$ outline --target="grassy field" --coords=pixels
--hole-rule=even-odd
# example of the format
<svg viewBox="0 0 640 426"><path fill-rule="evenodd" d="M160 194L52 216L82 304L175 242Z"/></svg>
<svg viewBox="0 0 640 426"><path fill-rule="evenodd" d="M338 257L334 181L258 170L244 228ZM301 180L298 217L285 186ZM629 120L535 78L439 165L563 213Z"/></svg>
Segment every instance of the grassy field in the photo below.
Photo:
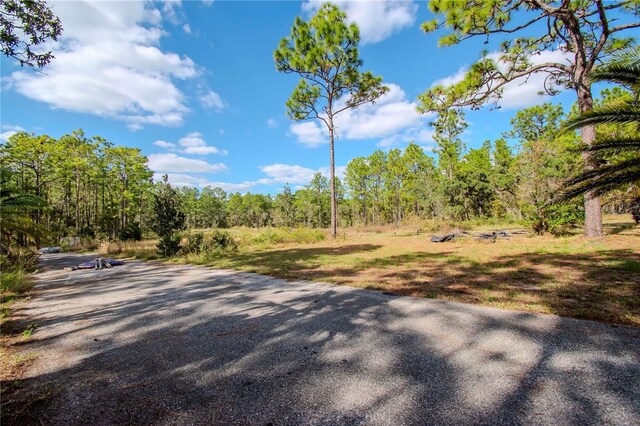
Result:
<svg viewBox="0 0 640 426"><path fill-rule="evenodd" d="M309 244L281 244L273 246L262 244L241 244L237 252L213 256L191 255L179 257L174 261L192 263L259 273L281 278L314 280L384 291L402 295L448 300L510 309L552 314L640 326L640 226L635 226L628 215L606 219L606 237L597 240L585 238L577 234L564 237L521 235L495 241L480 241L470 237L446 243L431 243L431 233L419 233L417 228L352 229L344 231L338 239ZM154 241L105 248L107 253L144 258L153 258ZM232 231L237 239L248 241L247 234L258 231L241 229Z"/></svg>

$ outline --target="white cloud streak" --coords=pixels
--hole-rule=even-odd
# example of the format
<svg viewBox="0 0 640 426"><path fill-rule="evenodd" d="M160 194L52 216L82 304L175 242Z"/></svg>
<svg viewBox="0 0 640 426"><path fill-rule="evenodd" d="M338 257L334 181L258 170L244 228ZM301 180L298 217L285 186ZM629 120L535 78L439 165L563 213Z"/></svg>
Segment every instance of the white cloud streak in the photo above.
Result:
<svg viewBox="0 0 640 426"><path fill-rule="evenodd" d="M182 173L186 172L197 173L214 173L228 170L228 167L222 163L218 163L212 164L202 160L199 160L182 157L172 153L156 153L148 156L149 164L149 168L156 172L171 172Z"/></svg>
<svg viewBox="0 0 640 426"><path fill-rule="evenodd" d="M413 26L416 20L418 5L412 1L394 0L379 0L375 1L365 0L335 0L331 2L347 13L347 18L350 23L354 22L359 26L362 43L373 43L382 41L405 28ZM303 11L313 15L325 2L324 0L310 0L302 5Z"/></svg>

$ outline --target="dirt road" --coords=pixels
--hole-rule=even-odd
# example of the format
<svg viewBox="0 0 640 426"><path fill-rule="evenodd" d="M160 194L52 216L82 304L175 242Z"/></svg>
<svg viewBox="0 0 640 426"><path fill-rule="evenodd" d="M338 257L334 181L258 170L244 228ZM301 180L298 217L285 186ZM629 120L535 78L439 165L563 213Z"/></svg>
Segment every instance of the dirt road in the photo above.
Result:
<svg viewBox="0 0 640 426"><path fill-rule="evenodd" d="M352 424L381 425L426 424L640 424L640 329L422 299L395 297L371 291L307 282L287 282L258 275L197 267L134 262L110 270L66 272L59 267L78 263L85 258L72 254L42 256L48 271L38 274L37 296L20 312L39 325L24 350L40 354L25 383L48 394L30 413L44 424L247 424L251 425Z"/></svg>

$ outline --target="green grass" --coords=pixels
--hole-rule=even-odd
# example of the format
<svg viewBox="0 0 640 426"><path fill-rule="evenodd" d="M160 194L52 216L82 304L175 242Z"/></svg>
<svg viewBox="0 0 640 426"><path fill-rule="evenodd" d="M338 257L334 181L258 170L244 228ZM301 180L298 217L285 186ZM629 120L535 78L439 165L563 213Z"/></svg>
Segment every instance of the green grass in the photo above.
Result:
<svg viewBox="0 0 640 426"><path fill-rule="evenodd" d="M31 287L31 283L27 275L24 271L12 271L10 272L2 272L0 275L0 287L3 294L5 293L12 294L21 293L27 291Z"/></svg>

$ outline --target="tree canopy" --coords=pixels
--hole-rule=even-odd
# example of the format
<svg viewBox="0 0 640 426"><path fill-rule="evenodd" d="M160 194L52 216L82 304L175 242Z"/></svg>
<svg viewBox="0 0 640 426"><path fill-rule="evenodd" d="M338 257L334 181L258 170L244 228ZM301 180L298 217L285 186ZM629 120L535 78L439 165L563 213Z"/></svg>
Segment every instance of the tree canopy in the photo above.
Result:
<svg viewBox="0 0 640 426"><path fill-rule="evenodd" d="M42 0L1 0L0 5L0 44L3 54L16 60L22 66L27 66L33 68L42 68L49 64L54 57L51 51L40 51L38 47L50 40L56 41L63 31L62 24L59 18L55 16L50 7Z"/></svg>

